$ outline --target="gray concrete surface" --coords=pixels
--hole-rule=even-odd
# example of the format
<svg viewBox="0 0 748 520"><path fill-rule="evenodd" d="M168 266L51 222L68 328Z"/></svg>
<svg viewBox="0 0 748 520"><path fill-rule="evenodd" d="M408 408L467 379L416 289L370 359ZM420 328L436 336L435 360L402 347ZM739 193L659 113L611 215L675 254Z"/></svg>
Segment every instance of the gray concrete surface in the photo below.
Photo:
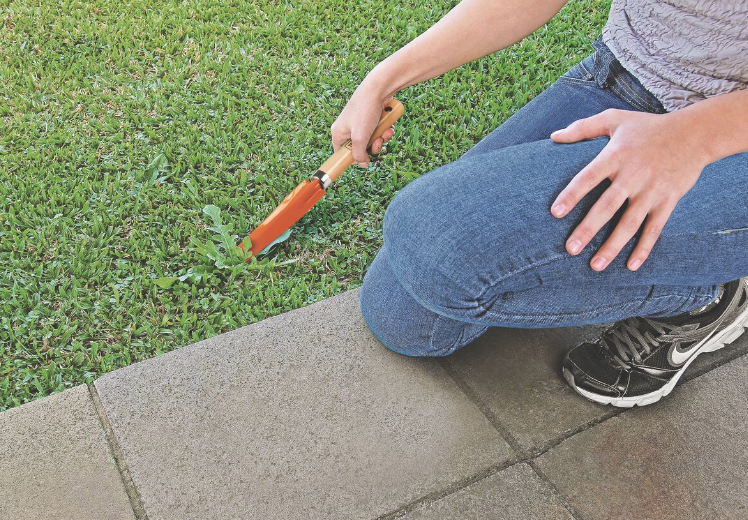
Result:
<svg viewBox="0 0 748 520"><path fill-rule="evenodd" d="M538 465L585 520L620 518L663 520L714 520L723 519L746 520L748 514L748 358L742 357L677 388L669 398L655 405L629 411L568 439L538 459Z"/></svg>
<svg viewBox="0 0 748 520"><path fill-rule="evenodd" d="M700 356L671 396L655 405L626 411L592 404L569 389L558 372L563 355L581 340L594 338L601 328L539 330L493 329L476 343L444 359L409 358L388 351L371 334L360 315L357 290L108 374L95 383L96 408L85 386L0 414L0 520L53 519L293 519L553 519L600 520L612 518L714 520L748 518L748 334L721 352ZM113 462L109 442L117 455L119 466ZM108 441L100 423L111 429Z"/></svg>
<svg viewBox="0 0 748 520"><path fill-rule="evenodd" d="M358 291L353 291L115 372L101 378L95 384L149 519L261 518L265 519L374 518L510 459L514 454L478 408L463 394L435 360L407 358L385 349L371 334L359 312Z"/></svg>
<svg viewBox="0 0 748 520"><path fill-rule="evenodd" d="M501 328L491 329L474 343L446 358L456 377L464 382L471 392L509 433L526 453L530 454L545 447L588 423L610 415L612 407L600 405L579 397L562 378L560 368L565 354L582 341L592 341L603 330L604 326L529 330ZM724 363L726 359L748 351L748 342L744 336L733 345L717 352L700 355L683 377L682 382Z"/></svg>
<svg viewBox="0 0 748 520"><path fill-rule="evenodd" d="M0 517L4 520L134 520L134 514L86 386L79 386L57 395L0 413Z"/></svg>
<svg viewBox="0 0 748 520"><path fill-rule="evenodd" d="M599 328L593 329L568 328L564 329L530 330L495 328L490 330L473 344L447 358L456 374L485 405L514 438L523 450L528 451L609 412L610 408L580 398L568 385L561 376L560 369L564 356L569 349L585 338L591 339Z"/></svg>
<svg viewBox="0 0 748 520"><path fill-rule="evenodd" d="M403 517L406 520L530 520L534 519L555 520L573 520L572 516L549 485L542 481L534 471L526 464L516 464L434 502L424 505Z"/></svg>

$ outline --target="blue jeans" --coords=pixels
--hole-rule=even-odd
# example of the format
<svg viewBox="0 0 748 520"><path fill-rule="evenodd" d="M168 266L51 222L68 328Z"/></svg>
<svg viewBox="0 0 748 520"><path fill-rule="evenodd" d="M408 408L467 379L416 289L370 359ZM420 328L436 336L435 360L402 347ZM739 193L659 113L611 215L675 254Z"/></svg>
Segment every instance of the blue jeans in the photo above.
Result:
<svg viewBox="0 0 748 520"><path fill-rule="evenodd" d="M411 356L445 356L470 343L493 326L537 328L607 323L633 316L667 317L698 308L717 298L719 284L748 275L748 153L737 154L708 165L694 187L681 199L647 260L637 272L628 271L625 263L640 235L635 236L613 262L601 273L589 268L590 258L610 234L622 211L602 229L582 253L574 257L565 251L565 240L610 182L605 180L562 220L551 216L550 205L569 181L605 147L608 137L568 144L550 142L549 133L609 108L664 113L662 105L631 74L624 70L600 39L594 45L596 50L456 161L440 167L411 182L396 195L386 210L383 226L384 243L365 276L360 294L363 316L376 337L390 349Z"/></svg>

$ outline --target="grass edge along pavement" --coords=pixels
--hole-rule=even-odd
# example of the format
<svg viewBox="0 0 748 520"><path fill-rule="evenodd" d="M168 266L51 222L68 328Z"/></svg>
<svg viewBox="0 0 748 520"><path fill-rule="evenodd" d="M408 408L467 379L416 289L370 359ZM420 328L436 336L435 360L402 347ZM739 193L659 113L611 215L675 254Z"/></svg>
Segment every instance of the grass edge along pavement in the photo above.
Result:
<svg viewBox="0 0 748 520"><path fill-rule="evenodd" d="M226 245L257 225L300 180L307 178L330 153L329 126L369 68L435 23L457 2L441 5L414 0L394 6L377 0L352 13L346 3L330 0L300 4L264 2L227 5L202 0L180 3L47 1L5 1L0 12L0 201L0 411L93 380L103 373L357 287L381 243L381 220L389 200L412 178L455 159L585 55L608 15L609 1L582 0L569 3L556 18L521 43L398 94L407 109L395 137L367 171L351 168L318 205L294 227L291 237L258 262L237 262Z"/></svg>

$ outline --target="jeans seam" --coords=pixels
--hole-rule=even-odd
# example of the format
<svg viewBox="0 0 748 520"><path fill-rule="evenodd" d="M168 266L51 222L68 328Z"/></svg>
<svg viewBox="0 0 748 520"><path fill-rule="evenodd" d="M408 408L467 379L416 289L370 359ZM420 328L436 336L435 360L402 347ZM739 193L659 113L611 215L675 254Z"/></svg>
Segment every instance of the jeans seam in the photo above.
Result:
<svg viewBox="0 0 748 520"><path fill-rule="evenodd" d="M436 352L441 353L447 350L447 354L449 354L451 349L453 349L453 345L447 348L436 348L433 342L436 335L436 327L439 320L445 318L454 321L459 321L440 314L438 314L434 320L429 336L429 340L430 352ZM489 326L484 326L480 331L463 340L465 344L463 346L468 344L478 337L485 333Z"/></svg>
<svg viewBox="0 0 748 520"><path fill-rule="evenodd" d="M596 83L592 80L587 80L565 76L561 76L556 80L565 83L577 86L587 86L592 87L599 90L599 88Z"/></svg>
<svg viewBox="0 0 748 520"><path fill-rule="evenodd" d="M632 88L624 81L619 81L609 87L615 94L617 90L618 96L625 102L638 109L647 112L655 112L655 108L649 103L647 99L642 96Z"/></svg>
<svg viewBox="0 0 748 520"><path fill-rule="evenodd" d="M663 234L661 235L661 239L666 239L671 237L698 236L706 236L721 235L730 234L736 232L743 232L748 231L748 228L738 228L734 229L728 229L712 231L698 232L690 232Z"/></svg>
<svg viewBox="0 0 748 520"><path fill-rule="evenodd" d="M588 69L584 64L584 62L586 58L584 58L578 62L578 64L585 72L589 78L589 80L593 82L595 81L595 77L593 72Z"/></svg>
<svg viewBox="0 0 748 520"><path fill-rule="evenodd" d="M488 291L494 288L503 281L514 275L567 258L567 254L557 254L539 261L531 263L504 275L497 279L490 282L474 299L477 306L484 314L495 314L481 301ZM584 312L553 314L509 314L501 312L496 313L497 316L503 319L512 317L517 318L532 318L563 317L567 318L572 317L579 317L591 311L584 311ZM702 295L691 294L685 297L681 307L686 304L689 300L698 300L699 297L707 302L710 301ZM674 297L674 295L665 295L667 296L645 298L642 302ZM617 304L601 307L596 307L595 310L606 309L613 309L621 306Z"/></svg>
<svg viewBox="0 0 748 520"><path fill-rule="evenodd" d="M651 113L658 113L662 107L661 102L641 84L640 80L623 66L603 41L601 35L592 45L595 50L596 65L601 65L596 72L605 71L605 79L600 86L601 90L606 87L617 97L636 109ZM618 63L620 70L610 68L614 62ZM636 81L641 87L641 91L631 83Z"/></svg>
<svg viewBox="0 0 748 520"><path fill-rule="evenodd" d="M616 85L621 87L621 89L629 93L629 94L638 104L641 108L648 111L652 111L650 100L641 92L636 89L626 80L616 81Z"/></svg>
<svg viewBox="0 0 748 520"><path fill-rule="evenodd" d="M613 305L600 306L587 310L579 312L539 314L529 314L527 313L521 314L501 312L502 311L494 312L484 309L487 312L491 312L491 314L503 319L506 318L542 318L553 317L574 318L583 316L596 311L605 310L609 310L622 307L622 304L611 304ZM690 301L698 301L699 298L704 299L706 304L711 299L707 297L694 295L685 296L681 307ZM645 298L642 302L676 298L679 295L664 295L649 298Z"/></svg>
<svg viewBox="0 0 748 520"><path fill-rule="evenodd" d="M564 254L556 254L556 255L528 264L520 268L505 274L494 280L490 281L488 285L476 296L475 300L478 306L485 311L488 310L480 301L490 289L495 288L500 283L513 276L521 273L533 268L543 266L564 258L568 255Z"/></svg>

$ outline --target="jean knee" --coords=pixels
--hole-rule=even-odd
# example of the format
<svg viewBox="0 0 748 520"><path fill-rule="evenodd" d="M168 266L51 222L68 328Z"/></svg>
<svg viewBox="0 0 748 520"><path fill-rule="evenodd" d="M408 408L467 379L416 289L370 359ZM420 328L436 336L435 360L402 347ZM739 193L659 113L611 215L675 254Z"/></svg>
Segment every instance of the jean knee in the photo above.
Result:
<svg viewBox="0 0 748 520"><path fill-rule="evenodd" d="M400 284L392 272L386 257L384 246L367 271L360 292L360 304L363 317L373 334L383 345L397 353L409 356L444 356L463 346L465 341L478 332L468 325L445 318L420 305Z"/></svg>
<svg viewBox="0 0 748 520"><path fill-rule="evenodd" d="M389 204L384 217L383 232L386 255L390 268L400 284L420 305L435 313L456 316L474 307L472 284L465 284L466 275L457 246L460 242L458 217L446 210L450 203L450 192L440 181L435 170L427 175L433 179L425 183L425 177L417 179L400 191Z"/></svg>
<svg viewBox="0 0 748 520"><path fill-rule="evenodd" d="M363 317L375 338L386 347L396 353L411 357L441 357L446 356L467 345L483 334L489 327L459 322L429 312L427 316L413 317L409 324L393 326L392 317L397 316L396 320L403 316L387 308L383 308L383 299L375 296L376 291L370 291L371 285L365 283L360 292L360 303Z"/></svg>

